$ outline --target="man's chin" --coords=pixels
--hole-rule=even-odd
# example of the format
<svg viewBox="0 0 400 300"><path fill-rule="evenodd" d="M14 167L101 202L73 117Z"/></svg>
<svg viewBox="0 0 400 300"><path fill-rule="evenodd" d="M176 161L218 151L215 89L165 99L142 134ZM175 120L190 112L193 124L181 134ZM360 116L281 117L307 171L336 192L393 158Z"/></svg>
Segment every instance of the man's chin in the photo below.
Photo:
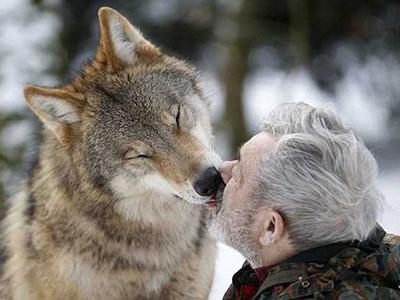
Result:
<svg viewBox="0 0 400 300"><path fill-rule="evenodd" d="M212 236L218 241L226 244L229 240L229 219L227 216L227 211L225 206L223 200L219 201L217 206L212 208L208 224L208 229Z"/></svg>
<svg viewBox="0 0 400 300"><path fill-rule="evenodd" d="M214 208L213 213L211 219L209 223L208 230L213 238L215 239L219 242L225 243L225 237L224 232L221 228L220 225L216 219L216 211Z"/></svg>
<svg viewBox="0 0 400 300"><path fill-rule="evenodd" d="M218 241L236 250L248 260L255 266L261 266L262 264L261 258L258 253L256 247L258 246L251 240L251 236L249 232L231 232L227 229L217 215L217 218L212 220L209 230L210 234L214 238Z"/></svg>

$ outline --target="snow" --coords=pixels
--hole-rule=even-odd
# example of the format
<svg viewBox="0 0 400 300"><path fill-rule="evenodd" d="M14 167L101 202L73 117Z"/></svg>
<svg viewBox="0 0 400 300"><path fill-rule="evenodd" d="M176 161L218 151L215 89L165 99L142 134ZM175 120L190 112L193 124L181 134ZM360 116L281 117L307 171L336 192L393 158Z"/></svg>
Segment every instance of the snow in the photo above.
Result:
<svg viewBox="0 0 400 300"><path fill-rule="evenodd" d="M227 289L231 283L231 278L234 273L239 270L244 263L245 259L240 253L229 247L221 243L218 243L218 255L216 261L214 280L211 292L209 298L211 300L217 299L221 299Z"/></svg>
<svg viewBox="0 0 400 300"><path fill-rule="evenodd" d="M385 196L384 212L380 222L387 232L395 233L400 235L400 222L399 218L400 214L400 197L399 193L400 181L400 167L390 171L382 171L380 178L378 183Z"/></svg>
<svg viewBox="0 0 400 300"><path fill-rule="evenodd" d="M244 93L244 110L246 120L252 132L257 131L259 122L264 117L275 107L281 103L299 101L318 106L327 105L334 109L343 119L348 124L369 141L379 141L386 137L383 133L388 132L388 106L392 104L391 92L397 88L395 84L376 84L380 75L383 79L387 73L392 77L399 78L400 72L396 72L391 69L390 60L377 66L374 57L364 65L352 64L345 76L337 83L333 94L329 94L319 89L308 72L304 69L299 69L288 72L281 70L262 69L252 74L246 79ZM400 65L397 61L393 63L400 69ZM368 76L364 74L379 74L374 76Z"/></svg>
<svg viewBox="0 0 400 300"><path fill-rule="evenodd" d="M56 80L55 76L49 74L48 69L53 63L54 59L50 54L50 47L59 31L61 25L55 14L50 12L39 11L32 6L29 0L16 0L12 1L2 1L0 9L0 47L1 51L0 74L0 87L2 91L0 98L0 110L3 112L13 112L19 110L24 107L23 94L22 96L23 85L27 83L44 84L52 85L56 84Z"/></svg>

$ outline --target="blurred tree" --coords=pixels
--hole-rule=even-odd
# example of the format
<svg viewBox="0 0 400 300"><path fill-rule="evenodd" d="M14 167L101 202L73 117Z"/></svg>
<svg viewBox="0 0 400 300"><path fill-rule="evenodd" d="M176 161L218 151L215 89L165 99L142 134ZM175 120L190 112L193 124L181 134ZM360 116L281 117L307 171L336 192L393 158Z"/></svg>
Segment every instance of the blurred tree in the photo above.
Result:
<svg viewBox="0 0 400 300"><path fill-rule="evenodd" d="M40 44L40 37L48 35L44 33L37 38L28 36L22 31L20 36L12 35L25 27L34 26L39 23L38 30L43 23L40 23L41 14L47 7L40 1L33 1L29 3L17 2L7 2L3 1L1 5L7 4L0 11L1 32L0 65L1 70L0 79L0 84L2 88L2 104L6 109L0 112L0 215L2 214L5 201L18 189L18 182L25 176L26 166L25 162L30 159L30 153L34 146L31 139L31 129L37 127L33 116L22 103L22 92L21 77L24 82L38 80L40 83L40 78L49 78L50 71L40 58L30 56L40 55L42 51L51 51L49 44ZM52 61L52 55L46 54L46 61ZM8 13L16 11L15 15ZM37 47L36 41L42 48ZM35 65L37 69L31 68ZM15 93L16 89L20 93Z"/></svg>
<svg viewBox="0 0 400 300"><path fill-rule="evenodd" d="M2 214L4 206L4 201L8 195L7 185L10 175L21 174L22 165L21 164L24 157L24 153L26 149L26 145L24 144L13 147L12 153L7 145L0 143L0 168L1 172L0 185L0 218ZM10 126L25 119L26 115L17 112L5 114L0 112L0 135L4 136L5 131L9 129L9 125ZM8 176L3 172L6 170L9 172Z"/></svg>
<svg viewBox="0 0 400 300"><path fill-rule="evenodd" d="M228 135L231 149L236 149L248 139L249 135L244 116L243 91L245 78L248 72L248 56L253 44L253 35L249 34L248 20L252 18L256 3L252 1L239 1L237 6L231 14L226 16L235 31L223 41L227 49L227 55L226 62L221 71L221 77L225 92L225 101L224 128Z"/></svg>
<svg viewBox="0 0 400 300"><path fill-rule="evenodd" d="M310 58L310 38L309 1L288 0L288 10L290 23L289 28L289 42L295 50L294 53L294 61L295 65L308 65Z"/></svg>

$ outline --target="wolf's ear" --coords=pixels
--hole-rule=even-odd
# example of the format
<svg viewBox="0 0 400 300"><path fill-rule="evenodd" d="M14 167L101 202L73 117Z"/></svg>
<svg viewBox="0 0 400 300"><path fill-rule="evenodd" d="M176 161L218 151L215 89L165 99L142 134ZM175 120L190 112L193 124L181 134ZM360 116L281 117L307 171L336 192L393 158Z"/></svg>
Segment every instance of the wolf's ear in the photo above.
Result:
<svg viewBox="0 0 400 300"><path fill-rule="evenodd" d="M159 50L142 36L142 35L126 18L113 9L106 7L101 7L98 13L100 28L100 46L104 53L108 62L114 67L118 66L122 64L129 65L133 64L141 55L154 56L159 55Z"/></svg>
<svg viewBox="0 0 400 300"><path fill-rule="evenodd" d="M66 90L54 88L46 88L31 86L26 86L24 89L24 95L28 105L31 109L40 119L55 135L60 142L64 143L67 139L69 125L77 122L80 120L79 109L79 99Z"/></svg>

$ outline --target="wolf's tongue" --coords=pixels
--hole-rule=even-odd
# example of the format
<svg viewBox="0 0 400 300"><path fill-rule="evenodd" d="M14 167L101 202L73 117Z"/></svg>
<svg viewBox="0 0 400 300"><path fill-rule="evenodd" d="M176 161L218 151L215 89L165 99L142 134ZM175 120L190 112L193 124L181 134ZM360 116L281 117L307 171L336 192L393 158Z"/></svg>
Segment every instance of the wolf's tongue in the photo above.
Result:
<svg viewBox="0 0 400 300"><path fill-rule="evenodd" d="M216 195L213 195L210 199L207 204L208 204L209 207L217 207L217 204Z"/></svg>

